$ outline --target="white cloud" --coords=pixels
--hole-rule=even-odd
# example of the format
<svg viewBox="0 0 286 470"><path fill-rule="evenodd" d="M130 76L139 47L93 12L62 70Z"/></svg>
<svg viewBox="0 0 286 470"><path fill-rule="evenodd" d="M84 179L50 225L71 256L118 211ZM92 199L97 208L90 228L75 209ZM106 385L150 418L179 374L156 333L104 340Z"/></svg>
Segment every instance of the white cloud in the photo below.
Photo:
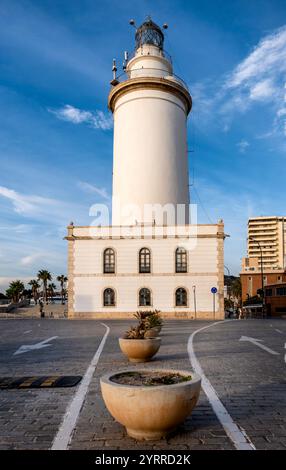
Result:
<svg viewBox="0 0 286 470"><path fill-rule="evenodd" d="M106 189L107 188L100 188L96 186L86 182L85 182L80 181L77 183L79 188L88 193L93 193L97 194L103 198L107 200L110 200L111 198Z"/></svg>
<svg viewBox="0 0 286 470"><path fill-rule="evenodd" d="M21 257L20 264L23 266L29 266L33 264L36 261L43 258L48 256L50 254L46 253L34 253L34 254L26 256L22 258Z"/></svg>
<svg viewBox="0 0 286 470"><path fill-rule="evenodd" d="M215 116L216 123L223 132L228 128L235 113L244 113L258 102L263 103L268 106L268 110L272 115L272 128L263 134L271 137L275 133L286 132L286 121L284 111L286 104L285 94L286 54L286 25L261 39L256 46L226 77L222 77L213 83L209 82L195 84L192 88L194 92L194 105L204 117L203 123L208 125L208 121Z"/></svg>
<svg viewBox="0 0 286 470"><path fill-rule="evenodd" d="M81 218L85 215L88 218L89 208L79 204L56 199L48 198L36 195L28 195L20 193L10 188L0 186L0 195L11 202L14 212L23 217L28 217L36 220L45 221L51 224L58 224L63 227L73 218ZM24 228L23 223L17 226L19 231L23 232Z"/></svg>
<svg viewBox="0 0 286 470"><path fill-rule="evenodd" d="M239 149L239 150L241 153L245 153L246 149L250 146L249 142L248 142L245 140L241 140L240 142L236 144Z"/></svg>
<svg viewBox="0 0 286 470"><path fill-rule="evenodd" d="M79 124L83 123L87 124L91 127L96 129L107 130L111 129L113 125L113 120L111 115L107 115L99 110L93 111L93 112L80 109L67 104L61 108L57 109L48 109L48 111L54 114L58 118L70 122L74 124Z"/></svg>
<svg viewBox="0 0 286 470"><path fill-rule="evenodd" d="M250 99L255 100L265 100L265 99L273 97L275 93L275 88L273 87L272 80L269 79L256 83L250 90Z"/></svg>
<svg viewBox="0 0 286 470"><path fill-rule="evenodd" d="M15 191L15 190L0 186L0 195L11 201L14 207L14 211L20 214L27 215L31 215L38 211L40 207L50 205L54 205L58 202L52 199L46 198L39 196L29 196L23 195Z"/></svg>
<svg viewBox="0 0 286 470"><path fill-rule="evenodd" d="M241 62L235 69L229 78L226 85L230 88L235 88L241 86L248 86L249 84L253 84L264 77L266 78L272 76L276 77L278 74L286 72L286 27L281 27L272 34L268 35L262 39L246 59Z"/></svg>

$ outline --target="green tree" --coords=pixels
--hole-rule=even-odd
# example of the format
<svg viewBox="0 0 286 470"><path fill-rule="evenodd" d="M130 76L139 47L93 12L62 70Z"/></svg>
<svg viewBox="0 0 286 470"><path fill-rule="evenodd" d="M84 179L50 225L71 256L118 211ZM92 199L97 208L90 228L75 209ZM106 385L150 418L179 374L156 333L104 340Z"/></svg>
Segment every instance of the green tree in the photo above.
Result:
<svg viewBox="0 0 286 470"><path fill-rule="evenodd" d="M48 295L50 298L51 301L54 295L54 292L56 288L56 285L54 283L50 283L48 286L47 291Z"/></svg>
<svg viewBox="0 0 286 470"><path fill-rule="evenodd" d="M241 305L242 290L241 281L239 277L237 277L231 284L230 289L231 295L236 301L237 305Z"/></svg>
<svg viewBox="0 0 286 470"><path fill-rule="evenodd" d="M18 303L21 295L23 293L24 289L24 285L22 281L18 280L14 281L13 281L9 284L9 288L6 291L6 295L10 298L11 298L14 303Z"/></svg>
<svg viewBox="0 0 286 470"><path fill-rule="evenodd" d="M47 300L47 282L52 280L52 276L50 272L47 270L40 270L37 275L38 278L41 282L42 280L43 288L43 298L44 302L48 303Z"/></svg>
<svg viewBox="0 0 286 470"><path fill-rule="evenodd" d="M34 297L35 304L37 304L37 300L39 295L38 290L40 287L40 285L38 281L39 280L33 279L28 282L28 283L31 287L32 291L33 299Z"/></svg>
<svg viewBox="0 0 286 470"><path fill-rule="evenodd" d="M61 275L57 276L57 281L60 283L61 287L61 296L62 300L61 303L64 304L65 296L65 284L68 280L68 278L64 275Z"/></svg>

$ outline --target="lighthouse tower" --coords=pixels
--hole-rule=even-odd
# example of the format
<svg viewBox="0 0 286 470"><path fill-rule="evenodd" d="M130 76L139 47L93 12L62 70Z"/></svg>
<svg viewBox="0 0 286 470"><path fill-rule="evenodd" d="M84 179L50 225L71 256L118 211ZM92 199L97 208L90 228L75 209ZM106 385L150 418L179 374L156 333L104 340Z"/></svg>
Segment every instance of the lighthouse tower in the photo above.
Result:
<svg viewBox="0 0 286 470"><path fill-rule="evenodd" d="M164 50L164 35L160 27L149 18L135 31L135 54L126 63L126 79L120 82L113 80L114 86L109 94L108 105L114 116L113 195L112 225L131 225L139 223L163 223L159 219L162 211L150 210L150 206L160 205L161 209L171 204L175 209L175 217L174 224L178 222L177 212L178 204L185 208L184 219L188 223L189 192L187 146L187 118L192 106L191 96L184 82L174 75L171 59Z"/></svg>
<svg viewBox="0 0 286 470"><path fill-rule="evenodd" d="M137 310L158 309L164 318L207 319L224 319L224 266L223 245L225 236L223 221L213 224L196 224L194 219L189 220L189 198L187 144L187 118L192 106L192 100L187 87L173 72L172 61L164 49L164 35L162 29L148 17L145 22L136 29L134 54L130 57L126 52L123 73L118 75L115 60L113 66L114 74L108 99L108 105L114 117L113 183L112 224L108 225L97 217L89 226L78 226L72 223L68 226L68 318L107 318L114 319L132 318ZM103 204L93 205L93 212L100 215Z"/></svg>

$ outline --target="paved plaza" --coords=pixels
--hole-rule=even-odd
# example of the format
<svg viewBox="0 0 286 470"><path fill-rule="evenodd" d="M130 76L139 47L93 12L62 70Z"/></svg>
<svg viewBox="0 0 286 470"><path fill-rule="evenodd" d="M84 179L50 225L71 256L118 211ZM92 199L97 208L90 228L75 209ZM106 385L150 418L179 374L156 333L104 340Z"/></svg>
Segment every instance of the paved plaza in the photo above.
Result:
<svg viewBox="0 0 286 470"><path fill-rule="evenodd" d="M227 434L222 422L214 412L206 393L202 390L199 402L192 414L178 430L167 439L155 442L137 442L126 435L124 428L113 420L107 411L102 400L98 380L104 373L129 367L128 361L120 352L118 338L132 322L127 320L115 321L77 321L44 319L0 320L0 376L84 375L98 349L105 334L109 331L79 414L68 448L73 449L94 449L207 450L236 449L233 441ZM286 366L285 362L286 320L235 320L215 323L203 321L170 320L165 322L161 335L162 343L159 352L152 362L139 366L146 368L154 367L191 370L194 365L189 361L190 335L199 330L193 337L193 351L195 358L228 414L239 429L246 434L248 441L257 449L286 449ZM50 449L66 415L67 409L78 389L80 385L71 388L12 390L0 390L0 449ZM23 346L32 346L22 353L14 355ZM34 347L38 342L45 346Z"/></svg>

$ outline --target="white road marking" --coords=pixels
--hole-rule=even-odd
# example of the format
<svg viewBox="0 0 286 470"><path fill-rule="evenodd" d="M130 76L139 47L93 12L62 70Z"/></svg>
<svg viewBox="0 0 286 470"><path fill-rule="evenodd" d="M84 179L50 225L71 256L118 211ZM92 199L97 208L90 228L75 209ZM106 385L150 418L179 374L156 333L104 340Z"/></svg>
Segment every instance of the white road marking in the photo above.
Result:
<svg viewBox="0 0 286 470"><path fill-rule="evenodd" d="M241 341L246 341L250 342L255 345L266 351L270 354L274 355L278 355L281 354L273 350L262 344L261 343L263 340L250 337L244 336L243 336L238 340Z"/></svg>
<svg viewBox="0 0 286 470"><path fill-rule="evenodd" d="M275 331L281 334L284 334L282 333L284 332L279 329L275 329Z"/></svg>
<svg viewBox="0 0 286 470"><path fill-rule="evenodd" d="M12 355L17 355L29 352L35 350L37 350L51 346L51 344L46 344L53 340L58 338L58 336L54 336L52 337L51 337L38 343L31 345L23 345Z"/></svg>
<svg viewBox="0 0 286 470"><path fill-rule="evenodd" d="M211 405L213 410L224 429L227 435L234 445L237 450L256 450L254 445L250 440L245 431L236 424L220 400L215 390L205 375L201 366L194 352L193 340L196 334L208 328L227 322L236 320L224 320L203 327L193 332L190 336L188 342L188 350L189 358L193 368L202 378L202 387Z"/></svg>
<svg viewBox="0 0 286 470"><path fill-rule="evenodd" d="M26 331L22 334L27 334L31 332L32 332L32 330L28 330Z"/></svg>
<svg viewBox="0 0 286 470"><path fill-rule="evenodd" d="M73 432L88 391L90 383L97 365L108 335L110 331L109 327L103 323L102 324L106 329L106 331L97 350L88 367L78 389L69 404L60 427L54 439L51 450L67 450L69 444L71 440Z"/></svg>

